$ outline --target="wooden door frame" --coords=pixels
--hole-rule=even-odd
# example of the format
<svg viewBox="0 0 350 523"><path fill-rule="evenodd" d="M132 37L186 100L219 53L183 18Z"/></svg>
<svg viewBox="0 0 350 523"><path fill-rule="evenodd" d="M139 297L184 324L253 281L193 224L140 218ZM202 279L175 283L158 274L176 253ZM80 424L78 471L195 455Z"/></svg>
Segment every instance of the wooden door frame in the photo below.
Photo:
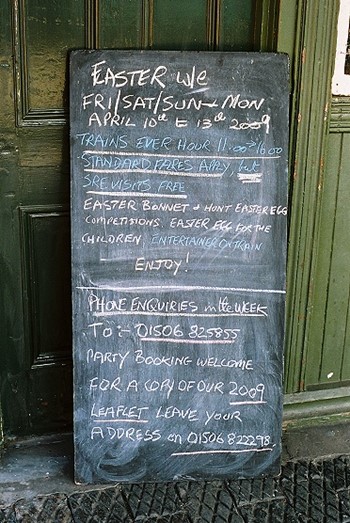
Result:
<svg viewBox="0 0 350 523"><path fill-rule="evenodd" d="M309 351L319 349L308 344L309 326L312 309L316 261L319 249L320 227L320 214L322 203L325 155L331 112L331 82L335 56L339 0L300 0L293 5L289 0L281 0L277 50L288 53L291 58L291 145L290 156L291 164L290 217L287 286L287 321L285 363L285 388L287 393L285 399L285 419L302 418L313 416L325 416L349 411L349 398L340 390L304 392L305 361Z"/></svg>

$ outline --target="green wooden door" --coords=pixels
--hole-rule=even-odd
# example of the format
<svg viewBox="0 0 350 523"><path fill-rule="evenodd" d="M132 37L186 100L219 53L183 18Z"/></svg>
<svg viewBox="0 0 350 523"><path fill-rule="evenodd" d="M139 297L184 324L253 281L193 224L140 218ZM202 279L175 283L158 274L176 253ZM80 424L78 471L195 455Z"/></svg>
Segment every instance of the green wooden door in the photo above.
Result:
<svg viewBox="0 0 350 523"><path fill-rule="evenodd" d="M273 50L277 1L233 0L71 0L4 0L0 6L0 83L1 103L0 140L0 185L1 189L0 216L0 282L2 294L0 316L0 399L6 433L18 434L39 433L70 428L72 406L70 293L69 152L67 117L67 67L69 50L76 48L132 48L216 50Z"/></svg>
<svg viewBox="0 0 350 523"><path fill-rule="evenodd" d="M291 176L292 180L287 292L287 338L285 364L286 372L285 387L288 394L285 399L285 416L287 420L298 417L307 418L314 416L338 416L345 420L349 412L350 359L349 355L350 323L349 205L350 189L349 177L350 163L350 97L332 97L331 87L336 49L339 0L301 0L297 2L281 1L278 48L289 51L294 63L291 130Z"/></svg>

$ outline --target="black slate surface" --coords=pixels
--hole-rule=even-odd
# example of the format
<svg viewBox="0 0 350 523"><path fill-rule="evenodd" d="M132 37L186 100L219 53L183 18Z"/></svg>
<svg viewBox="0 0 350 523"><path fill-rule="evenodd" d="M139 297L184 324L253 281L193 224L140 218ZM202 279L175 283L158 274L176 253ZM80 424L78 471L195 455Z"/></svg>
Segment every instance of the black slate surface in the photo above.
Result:
<svg viewBox="0 0 350 523"><path fill-rule="evenodd" d="M254 477L278 473L280 467L287 204L288 110L288 58L280 54L105 51L73 51L70 66L70 107L72 179L72 266L74 366L75 471L77 483L192 480Z"/></svg>

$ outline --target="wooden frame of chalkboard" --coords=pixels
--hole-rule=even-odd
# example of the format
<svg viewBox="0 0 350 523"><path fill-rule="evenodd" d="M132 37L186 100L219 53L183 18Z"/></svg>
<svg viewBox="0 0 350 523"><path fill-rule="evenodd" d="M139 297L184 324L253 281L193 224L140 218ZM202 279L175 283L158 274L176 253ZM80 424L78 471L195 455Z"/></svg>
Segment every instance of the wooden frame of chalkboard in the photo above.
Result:
<svg viewBox="0 0 350 523"><path fill-rule="evenodd" d="M277 474L280 466L282 403L288 165L288 57L282 54L80 50L71 53L70 69L71 188L75 478L77 483L170 481L183 479L240 478Z"/></svg>

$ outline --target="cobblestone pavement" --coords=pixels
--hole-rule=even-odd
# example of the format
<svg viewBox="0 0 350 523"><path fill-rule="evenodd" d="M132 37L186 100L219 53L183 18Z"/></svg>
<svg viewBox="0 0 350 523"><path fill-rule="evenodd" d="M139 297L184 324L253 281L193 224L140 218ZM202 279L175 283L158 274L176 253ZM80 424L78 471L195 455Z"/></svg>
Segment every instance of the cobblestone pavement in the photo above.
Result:
<svg viewBox="0 0 350 523"><path fill-rule="evenodd" d="M329 523L334 522L341 523L350 522L350 454L341 456L318 459L302 459L285 462L282 466L281 475L276 478L230 481L190 482L183 481L171 483L119 485L74 492L70 494L59 493L34 497L30 500L19 500L9 506L0 509L0 523L49 523L53 522L68 523L228 523L299 523L316 522Z"/></svg>

